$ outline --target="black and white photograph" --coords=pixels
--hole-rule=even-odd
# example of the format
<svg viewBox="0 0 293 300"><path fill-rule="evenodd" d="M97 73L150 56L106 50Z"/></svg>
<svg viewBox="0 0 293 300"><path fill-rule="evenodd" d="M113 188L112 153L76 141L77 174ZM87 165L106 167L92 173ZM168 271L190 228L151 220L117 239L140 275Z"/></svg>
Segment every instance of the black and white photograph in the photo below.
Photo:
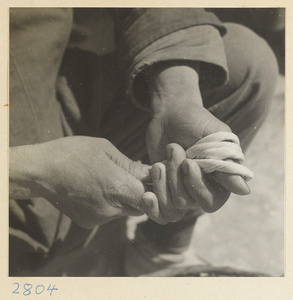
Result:
<svg viewBox="0 0 293 300"><path fill-rule="evenodd" d="M209 7L130 7L9 7L9 247L8 276L15 278L15 291L26 296L29 290L16 278L45 277L285 277L284 221L285 217L284 183L285 119L285 7L246 8L234 7L213 8ZM43 282L29 291L31 295L50 294Z"/></svg>

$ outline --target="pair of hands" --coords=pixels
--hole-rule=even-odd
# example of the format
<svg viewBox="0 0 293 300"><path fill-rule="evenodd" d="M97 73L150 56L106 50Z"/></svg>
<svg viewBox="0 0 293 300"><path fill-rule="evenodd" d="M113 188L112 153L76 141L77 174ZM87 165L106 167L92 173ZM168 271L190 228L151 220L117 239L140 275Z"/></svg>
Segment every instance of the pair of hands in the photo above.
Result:
<svg viewBox="0 0 293 300"><path fill-rule="evenodd" d="M151 78L156 78L157 82L150 82L152 94L153 116L147 131L146 142L152 167L131 161L121 153L107 140L100 138L79 137L79 136L63 138L39 145L16 147L10 157L11 177L10 185L11 197L17 199L40 196L44 197L79 225L89 228L126 215L137 216L145 213L152 219L161 224L179 221L188 210L201 208L205 211L212 212L220 208L228 199L231 191L229 187L243 184L241 177L233 175L222 177L221 184L210 180L209 176L203 174L196 162L191 159L186 159L185 151L200 139L212 133L220 131L231 131L227 126L208 112L202 105L197 80L193 76L198 74L189 68L169 68ZM153 192L145 192L144 183L153 183Z"/></svg>
<svg viewBox="0 0 293 300"><path fill-rule="evenodd" d="M207 211L213 211L219 208L229 197L229 192L216 183L211 184L201 172L195 161L186 158L185 150L178 143L188 148L192 144L185 144L190 140L195 142L209 132L204 131L205 124L211 124L211 118L218 122L217 129L220 124L226 128L224 124L214 118L203 107L187 103L179 107L173 106L174 111L168 110L152 119L148 130L147 143L153 167L132 161L122 154L106 139L77 136L63 138L37 145L16 147L10 151L10 197L16 199L26 199L30 197L44 197L79 225L88 228L95 226L126 215L137 216L145 213L152 219L161 224L178 221L188 210L202 208ZM146 192L144 183L153 183L153 192ZM175 133L174 127L178 128L178 137ZM193 117L188 121L187 112ZM176 141L178 144L169 144ZM199 118L203 119L197 124Z"/></svg>
<svg viewBox="0 0 293 300"><path fill-rule="evenodd" d="M186 143L190 140L195 141L210 133L206 130L213 120L218 130L228 129L225 125L211 115L202 107L188 103L179 107L173 106L172 110L164 112L160 117L153 118L148 130L147 139L148 149L157 149L149 152L152 161L159 160L152 167L132 161L122 154L108 141L101 138L77 137L68 137L42 144L42 152L47 158L48 163L45 174L40 183L46 197L50 202L80 225L89 228L126 215L135 216L146 214L157 223L164 224L180 220L188 210L201 208L205 211L211 212L220 208L229 197L230 192L218 183L209 181L202 173L196 162L186 158L185 150L178 144L169 144L169 141L176 141L188 147L193 145ZM148 181L153 183L153 192L145 192L145 185ZM173 127L184 126L184 130L178 130L178 137ZM187 124L187 110L192 117ZM176 117L172 115L173 108L176 113ZM200 118L200 122L194 122ZM186 131L186 135L181 133Z"/></svg>

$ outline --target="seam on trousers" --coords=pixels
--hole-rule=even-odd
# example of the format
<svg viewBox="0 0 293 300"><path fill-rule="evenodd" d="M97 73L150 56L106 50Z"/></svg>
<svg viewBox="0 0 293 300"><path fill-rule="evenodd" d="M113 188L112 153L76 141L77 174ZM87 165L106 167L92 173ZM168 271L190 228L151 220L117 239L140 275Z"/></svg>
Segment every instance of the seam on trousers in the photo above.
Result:
<svg viewBox="0 0 293 300"><path fill-rule="evenodd" d="M25 85L24 81L21 75L21 73L18 67L16 60L13 55L11 50L11 54L10 58L13 62L15 66L15 68L19 77L25 94L30 108L34 118L37 126L36 127L38 136L38 140L39 140L41 136L40 134L39 127L39 123L34 110L33 105L28 92ZM10 79L11 81L11 78Z"/></svg>

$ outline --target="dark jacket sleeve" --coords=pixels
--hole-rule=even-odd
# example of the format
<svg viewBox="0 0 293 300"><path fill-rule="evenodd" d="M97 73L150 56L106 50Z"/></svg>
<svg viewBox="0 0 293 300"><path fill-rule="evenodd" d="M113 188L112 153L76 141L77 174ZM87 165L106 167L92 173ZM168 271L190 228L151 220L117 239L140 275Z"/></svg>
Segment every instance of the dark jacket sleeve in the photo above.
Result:
<svg viewBox="0 0 293 300"><path fill-rule="evenodd" d="M200 84L212 88L222 85L228 79L228 72L224 47L222 37L226 31L225 27L213 13L207 12L203 9L191 8L152 8L148 9L142 8L134 9L114 8L116 9L108 9L115 21L116 33L116 47L119 58L120 66L122 73L125 77L126 81L127 92L131 98L140 108L148 110L148 103L142 102L135 92L135 86L138 77L150 67L157 63L169 61L175 61L179 64L188 64L194 62L200 62ZM201 78L207 79L211 82L201 82Z"/></svg>

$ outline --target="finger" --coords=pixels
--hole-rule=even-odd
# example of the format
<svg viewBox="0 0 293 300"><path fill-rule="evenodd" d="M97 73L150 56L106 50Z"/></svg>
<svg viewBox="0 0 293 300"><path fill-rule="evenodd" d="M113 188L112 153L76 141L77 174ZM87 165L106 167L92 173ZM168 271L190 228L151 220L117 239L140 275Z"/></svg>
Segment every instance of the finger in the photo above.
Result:
<svg viewBox="0 0 293 300"><path fill-rule="evenodd" d="M140 216L144 214L145 212L142 211L134 208L130 206L126 205L123 205L122 210L122 214L126 216Z"/></svg>
<svg viewBox="0 0 293 300"><path fill-rule="evenodd" d="M211 177L219 183L229 191L239 195L246 195L250 194L250 189L246 182L252 178L253 178L253 173L247 168L230 160L221 161L210 159L209 160L203 159L197 159L196 162L202 169L204 173L208 173L210 177Z"/></svg>
<svg viewBox="0 0 293 300"><path fill-rule="evenodd" d="M143 194L142 201L143 203L142 208L144 212L149 218L158 223L164 225L162 224L167 224L167 222L163 217L160 211L159 207L158 200L155 194L151 192L147 192Z"/></svg>
<svg viewBox="0 0 293 300"><path fill-rule="evenodd" d="M150 171L151 173L151 166L144 164L136 162L130 160L130 162L128 166L128 172L138 179L139 180L145 183L149 182L151 178Z"/></svg>
<svg viewBox="0 0 293 300"><path fill-rule="evenodd" d="M196 158L196 161L202 169L204 173L211 173L210 176L224 187L231 192L241 195L246 195L250 193L250 189L246 182L252 178L253 174L249 169L238 163L244 160L244 158L238 137L234 134L230 132L216 132L218 133L211 134L203 138L193 146L186 150L186 154L188 158Z"/></svg>
<svg viewBox="0 0 293 300"><path fill-rule="evenodd" d="M196 159L197 164L201 167L202 171L206 174L217 172L232 174L241 176L241 177L247 181L251 180L254 176L253 172L243 165L237 163L231 160L227 159L228 160L208 159Z"/></svg>
<svg viewBox="0 0 293 300"><path fill-rule="evenodd" d="M231 193L216 182L208 181L203 175L200 168L196 162L190 159L186 159L182 164L182 167L184 171L184 184L190 195L199 205L204 211L210 213L215 211L222 207L228 199Z"/></svg>
<svg viewBox="0 0 293 300"><path fill-rule="evenodd" d="M167 184L166 171L165 165L162 163L157 163L153 165L151 174L152 174L153 191L157 197L160 210L165 221L170 222L176 222L180 220L183 216L184 212L178 209L173 205L170 194L169 189Z"/></svg>
<svg viewBox="0 0 293 300"><path fill-rule="evenodd" d="M187 159L186 158L185 152L183 148L177 144L169 144L167 147L167 153L168 159L166 165L167 180L171 196L172 202L175 208L182 209L188 209L194 206L195 203L186 190L182 179L183 175L180 166L183 160Z"/></svg>
<svg viewBox="0 0 293 300"><path fill-rule="evenodd" d="M109 159L107 166L107 170L105 170L107 175L104 179L102 183L98 184L103 187L103 192L102 196L110 202L109 204L114 206L123 211L126 212L125 207L131 207L137 210L142 211L143 203L142 198L145 192L145 188L142 182L128 172L123 168L117 165L114 161Z"/></svg>
<svg viewBox="0 0 293 300"><path fill-rule="evenodd" d="M133 161L120 152L118 149L111 144L111 147L109 147L109 151L106 153L109 155L110 159L114 161L118 166L122 168L133 176L135 177L139 180L143 182L148 182L152 179L151 178L150 174L151 166L137 162Z"/></svg>
<svg viewBox="0 0 293 300"><path fill-rule="evenodd" d="M219 172L215 172L214 176L215 180L219 183L225 188L231 192L240 195L247 195L251 193L251 191L248 185L244 179L240 176L238 175L230 174Z"/></svg>
<svg viewBox="0 0 293 300"><path fill-rule="evenodd" d="M210 134L206 136L205 136L196 143L197 144L207 143L214 142L225 142L230 141L228 142L234 143L240 145L239 137L230 131L219 131L219 129L215 131L213 131L215 132Z"/></svg>

